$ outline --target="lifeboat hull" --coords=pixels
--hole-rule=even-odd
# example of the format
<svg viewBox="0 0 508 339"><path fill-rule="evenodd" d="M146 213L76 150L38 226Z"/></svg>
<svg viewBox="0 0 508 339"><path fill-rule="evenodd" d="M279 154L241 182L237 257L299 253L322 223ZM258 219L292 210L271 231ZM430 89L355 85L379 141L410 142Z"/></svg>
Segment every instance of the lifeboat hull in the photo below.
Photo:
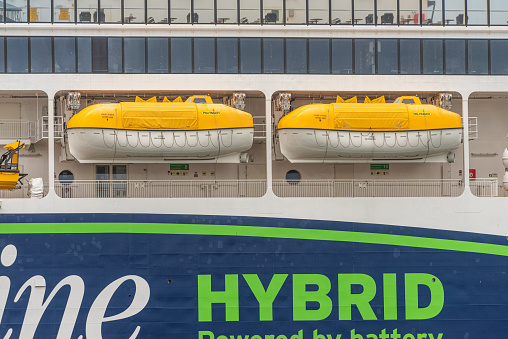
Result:
<svg viewBox="0 0 508 339"><path fill-rule="evenodd" d="M188 162L215 162L240 163L240 154L252 148L254 128L233 128L210 130L159 131L153 130L129 130L94 128L75 128L68 130L69 148L72 155L81 163L109 163L114 160L129 163L160 163L184 160Z"/></svg>
<svg viewBox="0 0 508 339"><path fill-rule="evenodd" d="M417 131L388 131L370 132L309 129L285 129L279 130L280 145L282 154L292 163L326 162L335 163L350 163L383 161L408 162L447 162L448 153L460 146L463 132L461 128L454 129L444 129Z"/></svg>
<svg viewBox="0 0 508 339"><path fill-rule="evenodd" d="M19 172L13 171L0 171L0 190L10 190L15 188L20 176Z"/></svg>

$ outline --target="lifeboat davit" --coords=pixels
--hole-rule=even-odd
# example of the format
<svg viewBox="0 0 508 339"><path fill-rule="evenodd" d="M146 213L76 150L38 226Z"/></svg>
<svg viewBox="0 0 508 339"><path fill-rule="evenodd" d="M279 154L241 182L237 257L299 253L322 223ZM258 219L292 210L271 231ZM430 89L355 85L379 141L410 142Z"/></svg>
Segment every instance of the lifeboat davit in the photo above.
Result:
<svg viewBox="0 0 508 339"><path fill-rule="evenodd" d="M220 104L214 104L210 96L192 96L185 102L171 102L166 99L158 104L155 99L145 101L98 104L87 107L72 117L67 124L69 151L81 163L109 163L115 161L128 163L165 162L177 161L235 163L248 161L248 155L244 152L251 148L253 143L253 119L250 114L234 108Z"/></svg>
<svg viewBox="0 0 508 339"><path fill-rule="evenodd" d="M418 97L400 97L393 103L385 103L383 98L377 102L358 103L354 102L344 102L339 96L336 104L313 104L300 107L280 119L278 126L281 153L292 163L305 163L328 162L332 163L387 162L453 162L454 155L451 151L459 147L462 141L463 133L461 117L456 113L431 105L423 105Z"/></svg>
<svg viewBox="0 0 508 339"><path fill-rule="evenodd" d="M18 141L18 142L11 143L3 147L8 150L0 156L0 190L9 190L17 188L21 188L21 179L28 175L20 172L18 161L19 161L19 151L25 147L25 144Z"/></svg>

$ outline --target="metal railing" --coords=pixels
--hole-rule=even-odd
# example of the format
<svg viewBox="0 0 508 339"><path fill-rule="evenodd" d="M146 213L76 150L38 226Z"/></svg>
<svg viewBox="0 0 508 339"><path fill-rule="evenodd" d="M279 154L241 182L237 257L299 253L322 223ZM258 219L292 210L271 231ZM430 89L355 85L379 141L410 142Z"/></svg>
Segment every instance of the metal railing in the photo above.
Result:
<svg viewBox="0 0 508 339"><path fill-rule="evenodd" d="M498 197L499 193L498 178L481 178L479 179L475 179L470 181L470 185L471 191L475 196L482 197Z"/></svg>
<svg viewBox="0 0 508 339"><path fill-rule="evenodd" d="M30 139L31 135L33 132L31 131L32 123L27 120L18 120L2 119L0 122L0 138L5 139L11 139L15 140Z"/></svg>
<svg viewBox="0 0 508 339"><path fill-rule="evenodd" d="M10 190L0 190L0 199L25 199L30 198L29 195L28 183L24 183L21 187L21 188ZM48 184L44 184L44 189L43 194L44 198L47 195L49 188Z"/></svg>
<svg viewBox="0 0 508 339"><path fill-rule="evenodd" d="M273 180L273 190L276 195L280 197L384 197L456 197L462 194L464 187L463 180L450 180L303 180L299 181Z"/></svg>
<svg viewBox="0 0 508 339"><path fill-rule="evenodd" d="M148 180L76 180L71 183L61 182L55 182L55 190L58 195L63 198L211 198L262 197L266 192L266 180L174 180L170 181Z"/></svg>

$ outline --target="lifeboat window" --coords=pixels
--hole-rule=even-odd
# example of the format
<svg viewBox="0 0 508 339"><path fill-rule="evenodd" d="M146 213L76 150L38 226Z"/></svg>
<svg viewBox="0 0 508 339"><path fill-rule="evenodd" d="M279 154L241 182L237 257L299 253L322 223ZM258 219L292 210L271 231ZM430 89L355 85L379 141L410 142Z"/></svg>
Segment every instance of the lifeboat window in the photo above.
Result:
<svg viewBox="0 0 508 339"><path fill-rule="evenodd" d="M411 99L403 99L402 103L407 104L415 104L415 103L414 99L410 98Z"/></svg>
<svg viewBox="0 0 508 339"><path fill-rule="evenodd" d="M286 173L286 181L291 185L295 185L299 183L301 179L301 175L298 171L294 170L291 170Z"/></svg>
<svg viewBox="0 0 508 339"><path fill-rule="evenodd" d="M401 99L399 98L394 102L396 103L400 103Z"/></svg>
<svg viewBox="0 0 508 339"><path fill-rule="evenodd" d="M67 185L72 183L74 179L74 176L72 172L68 170L64 170L59 173L58 179L60 182L61 183Z"/></svg>
<svg viewBox="0 0 508 339"><path fill-rule="evenodd" d="M206 103L206 99L204 98L196 98L192 101L195 103Z"/></svg>

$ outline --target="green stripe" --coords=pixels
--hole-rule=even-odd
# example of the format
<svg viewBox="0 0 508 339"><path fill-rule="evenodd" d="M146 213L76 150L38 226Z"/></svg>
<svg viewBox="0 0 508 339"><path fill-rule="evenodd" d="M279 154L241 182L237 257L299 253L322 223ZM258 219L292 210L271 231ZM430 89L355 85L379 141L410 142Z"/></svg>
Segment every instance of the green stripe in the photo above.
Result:
<svg viewBox="0 0 508 339"><path fill-rule="evenodd" d="M7 223L0 226L0 234L47 234L70 233L74 234L85 233L116 233L139 234L159 234L192 235L233 236L271 238L310 240L375 244L467 252L506 256L508 256L508 246L464 241L386 234L359 232L312 229L305 229L270 227L223 225L179 224L135 223Z"/></svg>

